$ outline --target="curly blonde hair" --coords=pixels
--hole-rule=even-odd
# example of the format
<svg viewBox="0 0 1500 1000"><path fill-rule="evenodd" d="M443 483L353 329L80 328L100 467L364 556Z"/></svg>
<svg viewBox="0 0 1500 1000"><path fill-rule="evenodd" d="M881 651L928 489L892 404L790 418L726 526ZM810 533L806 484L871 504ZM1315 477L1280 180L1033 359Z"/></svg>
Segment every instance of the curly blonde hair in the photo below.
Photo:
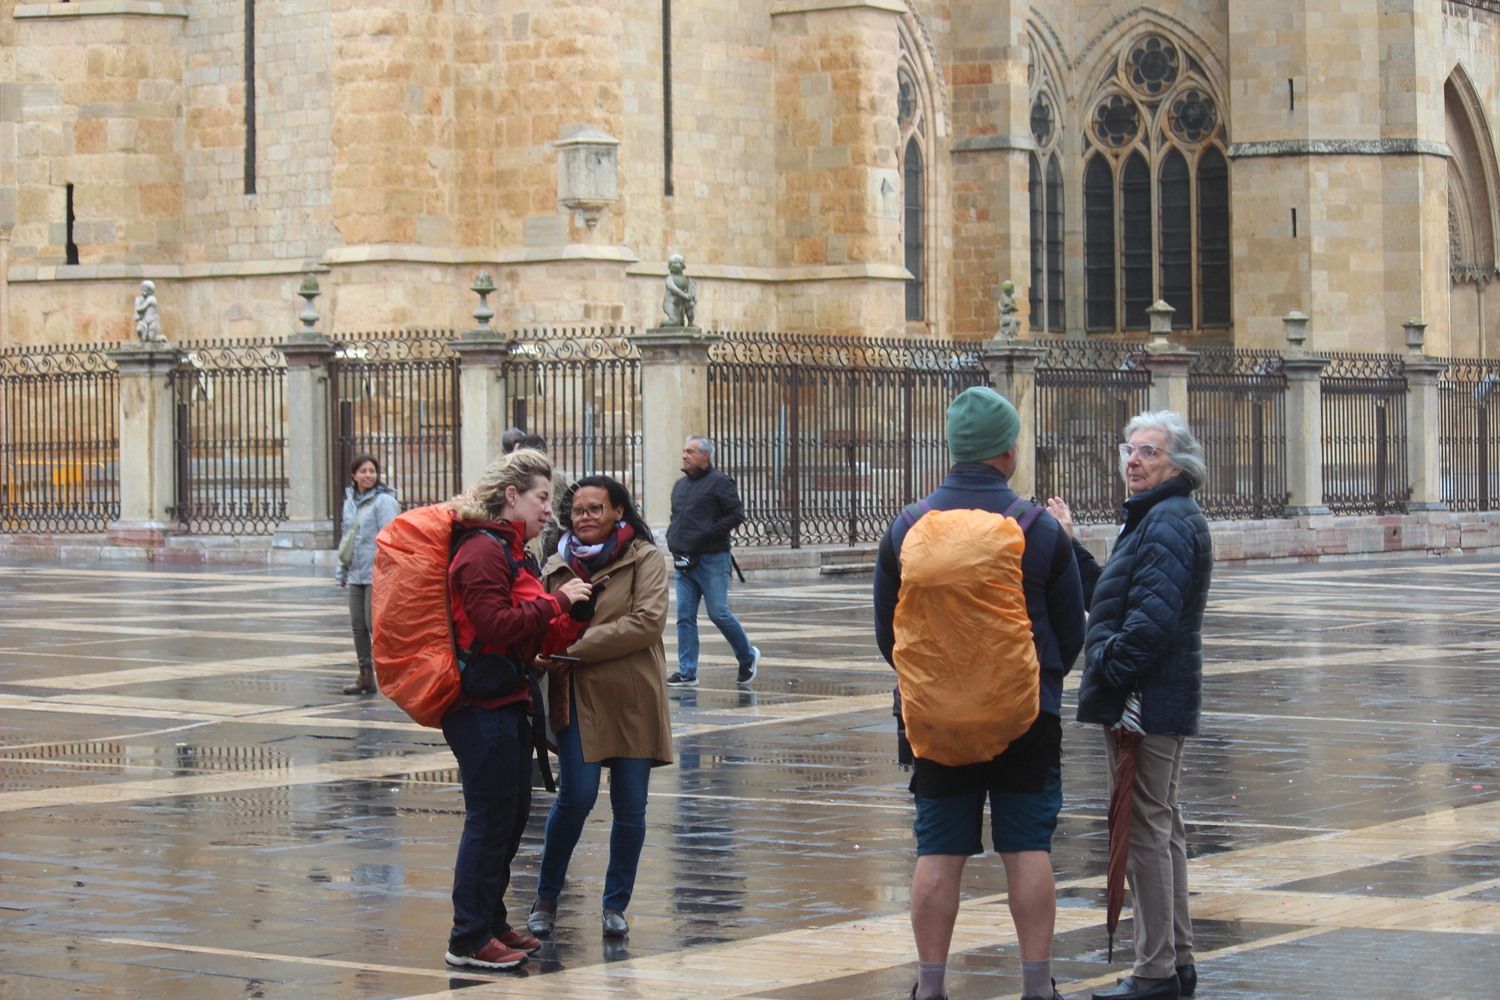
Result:
<svg viewBox="0 0 1500 1000"><path fill-rule="evenodd" d="M552 466L547 455L539 450L522 448L496 459L490 464L470 491L452 501L458 519L462 521L487 521L501 518L507 505L506 488L513 487L522 494L535 486L537 477L542 477L551 488Z"/></svg>

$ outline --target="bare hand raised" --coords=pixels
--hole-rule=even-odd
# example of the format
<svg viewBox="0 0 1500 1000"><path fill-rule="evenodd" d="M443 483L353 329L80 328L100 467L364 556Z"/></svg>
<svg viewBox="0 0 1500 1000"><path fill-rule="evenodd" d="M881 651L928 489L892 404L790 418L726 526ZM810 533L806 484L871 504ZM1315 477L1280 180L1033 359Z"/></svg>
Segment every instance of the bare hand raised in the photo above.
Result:
<svg viewBox="0 0 1500 1000"><path fill-rule="evenodd" d="M558 588L558 592L565 596L571 603L580 603L589 599L593 590L592 584L577 578L567 580Z"/></svg>
<svg viewBox="0 0 1500 1000"><path fill-rule="evenodd" d="M1045 504L1045 508L1059 523L1069 538L1074 537L1074 523L1070 507L1061 497L1049 497Z"/></svg>

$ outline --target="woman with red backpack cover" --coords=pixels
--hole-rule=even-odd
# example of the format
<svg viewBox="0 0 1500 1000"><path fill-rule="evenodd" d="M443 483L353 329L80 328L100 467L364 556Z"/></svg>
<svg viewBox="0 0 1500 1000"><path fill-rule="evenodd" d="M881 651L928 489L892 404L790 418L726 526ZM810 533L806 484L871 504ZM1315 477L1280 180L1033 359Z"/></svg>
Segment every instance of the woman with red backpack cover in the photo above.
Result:
<svg viewBox="0 0 1500 1000"><path fill-rule="evenodd" d="M453 893L454 919L445 960L450 966L495 969L515 967L541 945L536 937L509 924L504 899L513 862L529 815L532 747L530 666L540 652L561 649L574 631L567 611L591 597L591 584L573 578L549 595L543 587L535 563L525 553L526 542L542 533L551 514L552 468L542 452L522 448L490 464L470 493L457 501L448 582L456 648L460 651L464 693L442 719L443 734L459 765L466 813L455 865Z"/></svg>

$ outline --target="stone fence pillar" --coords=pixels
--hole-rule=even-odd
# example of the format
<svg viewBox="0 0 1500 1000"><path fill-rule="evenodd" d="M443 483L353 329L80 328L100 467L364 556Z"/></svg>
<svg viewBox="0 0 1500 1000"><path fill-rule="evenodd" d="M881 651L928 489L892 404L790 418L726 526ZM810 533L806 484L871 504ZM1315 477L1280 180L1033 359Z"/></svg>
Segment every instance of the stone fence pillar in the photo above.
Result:
<svg viewBox="0 0 1500 1000"><path fill-rule="evenodd" d="M174 394L172 375L182 360L182 353L165 343L143 342L107 352L119 372L118 402L120 517L106 528L111 544L161 546L168 535L182 529L173 519L171 509L175 501L175 447Z"/></svg>
<svg viewBox="0 0 1500 1000"><path fill-rule="evenodd" d="M642 372L642 401L643 485L636 488L648 524L664 538L671 511L670 502L671 490L681 472L681 450L687 436L708 434L708 368L710 347L723 338L692 326L655 328L629 338L640 352Z"/></svg>
<svg viewBox="0 0 1500 1000"><path fill-rule="evenodd" d="M334 343L315 329L319 317L312 303L320 292L314 275L306 275L298 293L306 301L299 318L305 327L280 346L286 361L286 466L288 481L288 518L277 525L271 544L277 548L327 549L335 546L331 490L330 364L334 354Z"/></svg>
<svg viewBox="0 0 1500 1000"><path fill-rule="evenodd" d="M1447 510L1442 495L1442 474L1440 444L1440 402L1438 381L1445 364L1422 353L1426 324L1414 317L1403 324L1409 351L1404 364L1407 383L1406 411L1407 425L1407 464L1411 493L1408 504L1408 511Z"/></svg>
<svg viewBox="0 0 1500 1000"><path fill-rule="evenodd" d="M1148 399L1149 408L1154 411L1169 410L1178 413L1185 421L1189 420L1189 396L1188 387L1189 369L1197 354L1170 342L1171 322L1175 309L1162 300L1158 300L1147 311L1150 321L1151 341L1147 345L1144 366L1150 371L1152 378Z"/></svg>
<svg viewBox="0 0 1500 1000"><path fill-rule="evenodd" d="M1323 500L1321 395L1321 375L1328 362L1327 358L1307 352L1304 348L1308 316L1295 310L1282 319L1289 348L1282 361L1287 383L1285 402L1286 437L1287 517L1330 514Z"/></svg>
<svg viewBox="0 0 1500 1000"><path fill-rule="evenodd" d="M1022 497L1030 497L1036 487L1036 368L1047 352L1045 348L1027 341L992 339L980 345L979 356L988 374L990 385L1016 407L1021 419L1021 428L1015 447L1018 460L1017 470L1010 480L1011 487Z"/></svg>
<svg viewBox="0 0 1500 1000"><path fill-rule="evenodd" d="M494 313L486 298L496 289L489 272L481 271L471 289L480 297L480 304L472 313L478 325L450 345L459 356L460 423L461 433L459 445L459 480L465 490L500 453L500 441L506 425L507 391L505 368L510 352L509 341L489 325Z"/></svg>

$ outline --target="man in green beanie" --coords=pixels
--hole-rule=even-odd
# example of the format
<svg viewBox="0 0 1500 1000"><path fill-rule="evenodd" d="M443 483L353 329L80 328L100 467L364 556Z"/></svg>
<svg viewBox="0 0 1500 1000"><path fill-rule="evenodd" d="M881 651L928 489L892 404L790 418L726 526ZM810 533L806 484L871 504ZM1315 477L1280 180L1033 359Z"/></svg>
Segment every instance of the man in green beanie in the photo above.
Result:
<svg viewBox="0 0 1500 1000"><path fill-rule="evenodd" d="M947 957L959 904L961 875L968 855L980 853L985 799L990 801L993 846L1006 867L1009 905L1020 946L1023 1000L1060 1000L1051 979L1051 948L1056 906L1050 847L1061 803L1060 763L1062 682L1082 647L1085 611L1078 567L1070 543L1056 519L1015 495L1008 482L1019 464L1015 446L1021 427L1019 414L1009 401L988 387L970 387L954 399L947 412L947 441L953 465L940 488L896 518L880 542L874 586L876 639L883 655L895 667L896 610L902 596L902 544L924 516L941 511L989 512L995 518L1014 517L1025 532L1020 581L1040 675L1040 709L1031 728L991 760L955 767L916 756L911 786L916 806L917 861L911 893L911 919L918 955L918 981L911 994L913 1000L942 999ZM915 610L902 609L913 635L942 636L945 621L912 621ZM934 607L936 602L912 603L910 609Z"/></svg>

